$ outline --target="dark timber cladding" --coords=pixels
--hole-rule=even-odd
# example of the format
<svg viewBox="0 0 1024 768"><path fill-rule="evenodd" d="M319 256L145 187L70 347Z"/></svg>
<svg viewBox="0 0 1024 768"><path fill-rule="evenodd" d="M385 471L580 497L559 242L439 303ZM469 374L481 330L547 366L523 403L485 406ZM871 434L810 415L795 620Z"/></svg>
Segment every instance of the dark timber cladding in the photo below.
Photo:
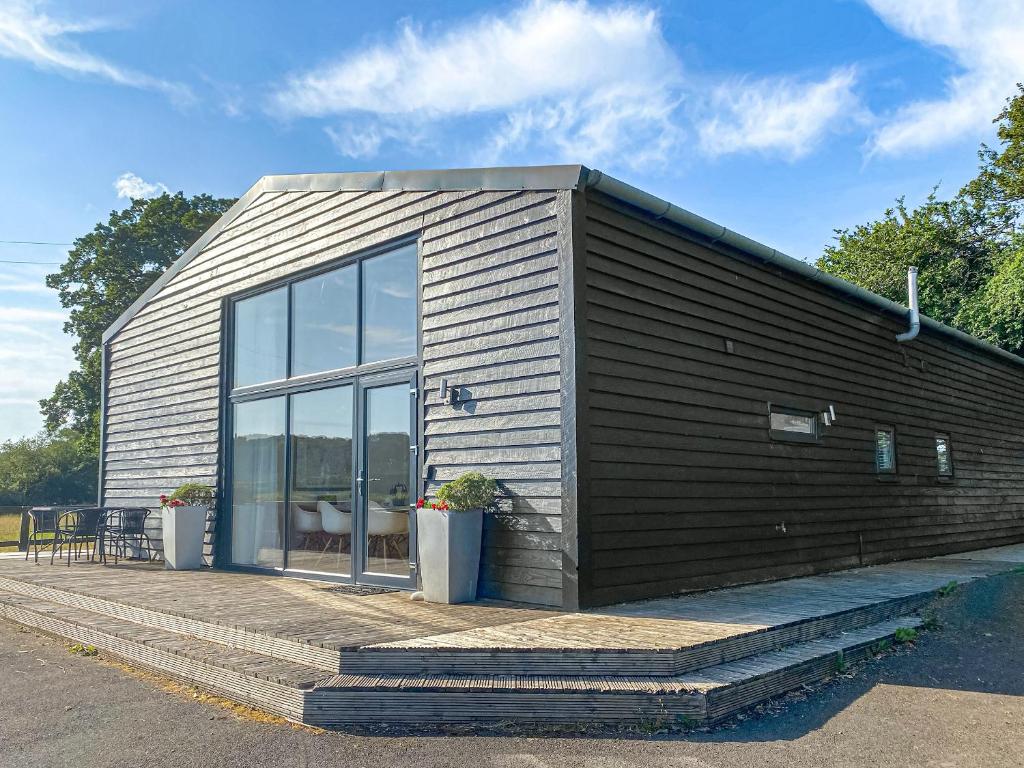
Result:
<svg viewBox="0 0 1024 768"><path fill-rule="evenodd" d="M155 506L158 495L187 480L217 484L221 457L221 315L226 297L403 237L418 236L421 250L423 417L423 477L428 491L468 470L477 469L500 480L512 497L486 524L481 588L483 595L561 605L560 373L557 208L567 206L569 184L554 184L551 189L518 189L512 176L501 177L512 189L460 189L410 188L401 173L345 188L354 175L267 177L209 235L109 331L101 502ZM442 405L436 393L441 376L464 390L464 406ZM425 187L427 174L407 174ZM576 181L579 167L563 170Z"/></svg>
<svg viewBox="0 0 1024 768"><path fill-rule="evenodd" d="M901 345L893 338L907 323L793 273L705 239L592 190L585 208L586 272L585 282L586 428L589 435L589 544L592 582L583 603L595 604L1019 542L1024 536L1024 368L925 326L917 340ZM787 442L769 438L768 403L817 414L833 405L838 419L814 442ZM882 426L895 429L896 473L879 475L875 465L875 429ZM950 436L954 471L951 478L938 476L935 436Z"/></svg>

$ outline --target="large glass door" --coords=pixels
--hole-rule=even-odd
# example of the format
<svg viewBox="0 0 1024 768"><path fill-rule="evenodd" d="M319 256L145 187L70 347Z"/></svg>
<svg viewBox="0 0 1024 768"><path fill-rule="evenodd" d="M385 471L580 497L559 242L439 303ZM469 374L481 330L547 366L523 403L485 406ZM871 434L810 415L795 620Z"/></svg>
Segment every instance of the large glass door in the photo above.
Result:
<svg viewBox="0 0 1024 768"><path fill-rule="evenodd" d="M312 273L302 273L230 301L224 335L228 364L228 508L230 512L230 560L234 565L395 586L413 586L415 542L412 506L417 494L417 422L418 251L414 242L357 255Z"/></svg>
<svg viewBox="0 0 1024 768"><path fill-rule="evenodd" d="M358 503L359 581L363 583L403 586L411 585L415 548L414 526L412 519L416 493L417 451L415 379L405 376L376 377L361 384L361 446L357 472L359 497Z"/></svg>
<svg viewBox="0 0 1024 768"><path fill-rule="evenodd" d="M231 553L234 564L339 577L367 584L413 586L415 543L414 504L417 493L416 373L406 371L359 378L337 385L237 403L233 408L232 517Z"/></svg>

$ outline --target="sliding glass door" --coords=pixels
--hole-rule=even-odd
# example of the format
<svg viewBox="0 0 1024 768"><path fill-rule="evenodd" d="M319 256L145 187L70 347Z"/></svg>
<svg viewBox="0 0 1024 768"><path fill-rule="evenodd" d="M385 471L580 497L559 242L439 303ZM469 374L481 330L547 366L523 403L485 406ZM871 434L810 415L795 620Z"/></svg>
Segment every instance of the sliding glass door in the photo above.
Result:
<svg viewBox="0 0 1024 768"><path fill-rule="evenodd" d="M417 493L417 259L415 245L377 254L368 255L314 275L306 275L232 302L228 339L233 379L228 401L231 440L229 459L231 562L241 566L319 574L366 583L412 586L415 547L412 509Z"/></svg>

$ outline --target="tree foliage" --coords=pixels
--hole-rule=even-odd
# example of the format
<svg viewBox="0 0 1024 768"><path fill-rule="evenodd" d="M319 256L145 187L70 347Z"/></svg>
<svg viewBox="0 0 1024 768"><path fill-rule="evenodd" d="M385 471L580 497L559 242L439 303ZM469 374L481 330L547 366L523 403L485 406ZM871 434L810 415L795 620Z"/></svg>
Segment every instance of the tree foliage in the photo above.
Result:
<svg viewBox="0 0 1024 768"><path fill-rule="evenodd" d="M52 436L45 435L3 442L0 446L0 506L15 506L90 503L95 502L98 470L96 454L89 450L79 434L66 430Z"/></svg>
<svg viewBox="0 0 1024 768"><path fill-rule="evenodd" d="M919 266L919 294L922 313L1019 354L1024 354L1024 206L1024 86L1018 85L1018 91L995 119L999 147L980 146L978 175L948 200L941 199L936 188L920 206L910 209L902 197L877 221L836 232L837 245L827 247L817 267L901 303L906 301L906 272L909 265Z"/></svg>
<svg viewBox="0 0 1024 768"><path fill-rule="evenodd" d="M73 350L80 366L57 384L52 395L40 402L48 433L54 435L68 427L78 433L88 449L98 452L102 334L127 308L233 204L234 200L216 198L205 194L186 198L182 192L147 199L134 199L127 209L111 212L108 222L97 224L93 231L75 240L67 259L58 272L47 276L47 285L58 291L62 305L71 310L64 331L78 338Z"/></svg>

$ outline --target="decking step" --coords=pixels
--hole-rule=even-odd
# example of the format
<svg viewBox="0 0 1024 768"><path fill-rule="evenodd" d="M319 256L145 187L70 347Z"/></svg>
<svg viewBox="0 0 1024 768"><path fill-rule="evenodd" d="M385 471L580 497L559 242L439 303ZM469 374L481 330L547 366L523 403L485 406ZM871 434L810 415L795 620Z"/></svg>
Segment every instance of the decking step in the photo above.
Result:
<svg viewBox="0 0 1024 768"><path fill-rule="evenodd" d="M754 611L748 598L732 600L726 592L715 595L713 609L702 609L667 598L664 616L649 601L595 612L555 615L519 624L496 625L415 638L406 641L347 648L326 647L307 637L299 638L172 612L137 606L110 598L0 576L0 590L81 609L320 669L325 673L423 675L505 675L634 676L638 670L651 677L675 675L772 651L778 648L841 632L847 632L921 609L935 594L930 589L894 598L887 587L874 585L848 596L826 584L807 585L798 599L769 610L759 605ZM641 633L649 620L660 646L645 647Z"/></svg>
<svg viewBox="0 0 1024 768"><path fill-rule="evenodd" d="M251 629L177 613L140 607L114 599L79 593L69 589L58 589L30 582L0 577L0 591L29 597L39 600L83 609L93 613L187 635L260 655L313 667L328 673L341 670L341 651L306 641L272 633L256 632Z"/></svg>
<svg viewBox="0 0 1024 768"><path fill-rule="evenodd" d="M674 677L645 676L493 675L457 674L444 675L340 674L321 681L307 696L306 715L308 723L325 725L334 722L476 722L514 720L551 722L622 721L687 718L694 721L716 722L754 704L783 694L803 685L824 680L836 672L842 659L852 662L869 654L879 643L891 640L899 627L918 627L920 618L901 617L833 636L825 637Z"/></svg>
<svg viewBox="0 0 1024 768"><path fill-rule="evenodd" d="M757 702L782 694L805 683L821 681L836 671L840 654L850 661L868 653L874 644L893 636L898 627L919 625L920 619L900 617L829 637L823 637L681 675L657 676L635 668L631 675L377 674L338 674L326 677L319 669L234 648L161 627L150 626L41 598L0 591L0 617L115 654L139 666L152 668L224 696L253 705L295 721L327 727L353 723L400 723L480 722L510 720L548 722L667 720L717 721Z"/></svg>
<svg viewBox="0 0 1024 768"><path fill-rule="evenodd" d="M39 598L0 591L0 617L78 643L112 653L130 662L157 670L215 693L250 704L290 719L302 721L304 694L325 676L323 671L313 667L227 646L183 633L138 623Z"/></svg>
<svg viewBox="0 0 1024 768"><path fill-rule="evenodd" d="M748 626L743 617L698 619L671 618L678 628L677 648L586 647L600 634L610 634L612 643L623 646L628 638L616 633L615 617L601 612L593 622L588 614L561 615L530 624L531 639L544 637L545 626L552 637L579 635L579 641L562 645L548 639L548 647L496 647L493 628L451 633L406 642L367 646L343 655L341 671L350 674L442 675L459 674L630 676L643 669L646 676L671 676L764 653L783 647L845 632L849 632L918 611L935 596L932 591L839 608L820 608L803 617L781 614L771 626ZM830 605L838 602L833 595Z"/></svg>

